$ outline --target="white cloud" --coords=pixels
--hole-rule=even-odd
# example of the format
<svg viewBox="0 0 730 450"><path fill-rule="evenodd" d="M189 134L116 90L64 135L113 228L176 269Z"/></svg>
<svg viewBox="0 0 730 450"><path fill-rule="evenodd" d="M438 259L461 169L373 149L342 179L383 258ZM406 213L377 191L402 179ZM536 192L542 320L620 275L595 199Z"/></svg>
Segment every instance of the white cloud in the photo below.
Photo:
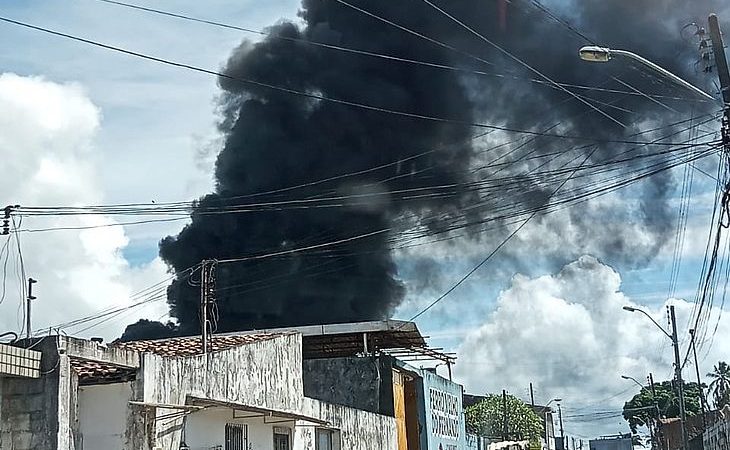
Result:
<svg viewBox="0 0 730 450"><path fill-rule="evenodd" d="M0 148L5 170L0 178L0 202L2 206L16 204L28 206L83 205L103 203L105 199L94 160L94 138L100 128L101 112L88 98L81 86L74 84L58 84L34 77L24 77L6 73L0 76ZM164 265L158 260L139 268L131 268L120 252L130 242L121 226L82 230L19 234L26 275L40 281L34 286L33 327L38 329L94 313L105 308L128 305L132 293L166 277ZM11 235L6 276L6 298L0 306L0 330L19 330L19 309L22 296L16 239ZM111 224L113 219L97 215L79 217L23 217L21 229L34 229L63 226L68 227ZM123 322L119 317L83 334L101 334L109 339L118 336L126 323L144 314L155 319L165 311L164 302L155 302L143 311L132 311ZM84 327L68 330L71 334Z"/></svg>
<svg viewBox="0 0 730 450"><path fill-rule="evenodd" d="M516 274L508 288L500 293L496 307L478 328L468 333L458 351L457 376L469 393L497 392L504 388L524 398L530 381L536 386L537 401L544 403L555 397L562 397L567 433L586 436L627 431L627 426L620 417L601 422L586 422L570 416L598 411L620 410L623 403L639 389L619 376L626 375L642 380L652 371L657 381L669 379L673 358L667 338L643 315L622 310L623 305L636 305L621 290L621 277L616 271L592 257L584 256L562 268L557 274L532 278ZM709 334L720 316L718 333L704 360L700 362L701 372L707 373L716 360L730 360L730 318L714 309ZM682 300L671 300L676 309L680 333L686 335L686 328L693 305ZM665 304L656 309L644 308L660 324L667 325ZM684 378L694 379L692 365L687 365Z"/></svg>

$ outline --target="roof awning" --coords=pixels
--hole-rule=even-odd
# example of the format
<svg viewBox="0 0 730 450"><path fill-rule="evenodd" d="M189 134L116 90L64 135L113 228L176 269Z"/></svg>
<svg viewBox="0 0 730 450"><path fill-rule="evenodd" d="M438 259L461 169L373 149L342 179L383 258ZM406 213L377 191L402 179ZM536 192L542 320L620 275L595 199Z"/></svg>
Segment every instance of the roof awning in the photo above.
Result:
<svg viewBox="0 0 730 450"><path fill-rule="evenodd" d="M317 425L328 426L330 423L317 418L284 411L259 407L252 406L239 403L231 402L188 396L186 402L188 405L204 407L221 407L233 409L234 410L249 413L251 414L241 418L249 418L259 417L275 419L286 419L286 421L305 421Z"/></svg>

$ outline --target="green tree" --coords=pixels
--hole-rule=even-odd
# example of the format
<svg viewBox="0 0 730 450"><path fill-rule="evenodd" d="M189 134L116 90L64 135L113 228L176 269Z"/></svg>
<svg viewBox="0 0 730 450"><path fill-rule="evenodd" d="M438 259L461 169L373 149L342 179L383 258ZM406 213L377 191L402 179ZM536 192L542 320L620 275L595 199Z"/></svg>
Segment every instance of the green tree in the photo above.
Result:
<svg viewBox="0 0 730 450"><path fill-rule="evenodd" d="M502 437L505 412L502 395L488 394L485 399L465 409L466 425L467 432L485 437L494 438ZM539 447L544 428L543 421L529 406L515 396L507 395L506 409L507 417L507 429L508 439L517 440L529 440L532 447Z"/></svg>
<svg viewBox="0 0 730 450"><path fill-rule="evenodd" d="M632 433L636 434L639 426L653 426L659 417L680 417L678 398L673 387L673 381L665 381L660 383L655 383L656 399L652 394L650 387L645 387L624 405L623 416L629 423ZM687 416L701 414L700 389L698 383L684 383L685 407Z"/></svg>
<svg viewBox="0 0 730 450"><path fill-rule="evenodd" d="M730 367L725 361L719 361L718 364L713 367L713 371L707 374L707 377L711 378L712 380L709 385L709 390L712 394L715 408L719 409L726 405L730 404Z"/></svg>

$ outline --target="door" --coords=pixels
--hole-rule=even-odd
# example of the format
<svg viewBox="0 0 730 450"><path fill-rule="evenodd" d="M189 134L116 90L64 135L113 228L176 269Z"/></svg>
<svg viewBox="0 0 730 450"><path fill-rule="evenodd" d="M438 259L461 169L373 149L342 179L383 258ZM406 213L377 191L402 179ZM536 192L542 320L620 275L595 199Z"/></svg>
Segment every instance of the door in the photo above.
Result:
<svg viewBox="0 0 730 450"><path fill-rule="evenodd" d="M404 375L400 372L393 370L393 387L394 409L394 415L396 420L398 443L398 450L408 450L408 446L406 426L405 398L404 387Z"/></svg>

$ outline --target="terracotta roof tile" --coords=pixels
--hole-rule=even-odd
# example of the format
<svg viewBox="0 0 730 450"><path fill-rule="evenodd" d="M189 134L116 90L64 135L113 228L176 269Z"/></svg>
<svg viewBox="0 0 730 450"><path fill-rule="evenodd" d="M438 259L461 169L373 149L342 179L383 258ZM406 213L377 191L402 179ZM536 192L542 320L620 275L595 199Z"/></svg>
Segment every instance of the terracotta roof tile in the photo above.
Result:
<svg viewBox="0 0 730 450"><path fill-rule="evenodd" d="M73 371L78 375L80 384L95 384L105 382L126 381L134 378L137 369L133 368L119 366L103 362L87 360L76 358L70 358L70 364Z"/></svg>
<svg viewBox="0 0 730 450"><path fill-rule="evenodd" d="M113 347L136 351L154 353L162 356L171 357L193 356L202 354L202 338L199 336L187 337L152 340L145 340L113 343ZM223 336L217 335L210 338L209 346L212 352L220 351L244 345L271 339L282 335L282 333L276 334L272 333L262 334L252 334L227 335Z"/></svg>

